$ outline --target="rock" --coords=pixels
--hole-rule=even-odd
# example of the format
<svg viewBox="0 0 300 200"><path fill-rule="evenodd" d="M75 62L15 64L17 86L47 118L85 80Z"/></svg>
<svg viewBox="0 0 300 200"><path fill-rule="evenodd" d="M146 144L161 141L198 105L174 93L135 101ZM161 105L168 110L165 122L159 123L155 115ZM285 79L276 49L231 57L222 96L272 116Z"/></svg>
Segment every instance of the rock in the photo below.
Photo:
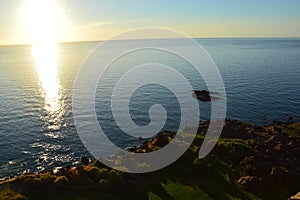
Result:
<svg viewBox="0 0 300 200"><path fill-rule="evenodd" d="M65 176L59 176L55 179L54 184L55 186L62 187L66 186L70 183L69 179Z"/></svg>
<svg viewBox="0 0 300 200"><path fill-rule="evenodd" d="M11 165L15 165L17 163L14 161L9 161L8 164Z"/></svg>
<svg viewBox="0 0 300 200"><path fill-rule="evenodd" d="M280 152L282 149L282 144L278 143L280 144L277 144L274 148L275 150Z"/></svg>
<svg viewBox="0 0 300 200"><path fill-rule="evenodd" d="M64 175L66 171L65 168L61 167L55 167L53 170L53 174L58 175Z"/></svg>
<svg viewBox="0 0 300 200"><path fill-rule="evenodd" d="M168 144L169 142L169 138L167 134L165 133L160 133L162 134L158 134L156 138L155 138L153 142L155 146L163 147L164 146Z"/></svg>
<svg viewBox="0 0 300 200"><path fill-rule="evenodd" d="M152 150L148 147L151 145L150 143L148 144L143 145L138 148L137 149L135 152L136 153L146 153L151 151Z"/></svg>
<svg viewBox="0 0 300 200"><path fill-rule="evenodd" d="M165 131L159 133L153 138L144 142L144 143L137 147L136 148L134 151L136 153L145 153L150 152L154 150L154 148L159 147L163 147L167 145L175 136L176 134L176 132L169 131Z"/></svg>
<svg viewBox="0 0 300 200"><path fill-rule="evenodd" d="M42 166L38 166L37 169L39 173L45 171L45 168Z"/></svg>
<svg viewBox="0 0 300 200"><path fill-rule="evenodd" d="M136 146L132 146L130 147L126 147L126 149L124 150L131 152L133 152L138 149L137 148Z"/></svg>
<svg viewBox="0 0 300 200"><path fill-rule="evenodd" d="M87 157L83 156L80 158L81 163L84 165L88 165L89 163L89 159Z"/></svg>
<svg viewBox="0 0 300 200"><path fill-rule="evenodd" d="M27 169L23 171L22 174L23 175L29 174L30 173L30 169Z"/></svg>
<svg viewBox="0 0 300 200"><path fill-rule="evenodd" d="M264 143L274 143L275 138L276 137L272 136L271 137L264 141Z"/></svg>
<svg viewBox="0 0 300 200"><path fill-rule="evenodd" d="M283 167L272 167L272 169L270 175L271 177L278 178L285 177L288 172L288 170Z"/></svg>
<svg viewBox="0 0 300 200"><path fill-rule="evenodd" d="M276 133L274 136L276 137L274 138L276 141L280 141L283 142L289 139L289 137L288 133L278 132L280 133Z"/></svg>
<svg viewBox="0 0 300 200"><path fill-rule="evenodd" d="M209 101L219 99L218 97L212 96L210 95L213 94L219 94L216 92L210 92L206 90L194 90L192 95L195 99L196 98L201 101Z"/></svg>
<svg viewBox="0 0 300 200"><path fill-rule="evenodd" d="M70 167L72 166L68 165L64 167L66 168L65 169L68 171L72 168Z"/></svg>
<svg viewBox="0 0 300 200"><path fill-rule="evenodd" d="M278 132L276 133L282 132L282 128L275 126L274 127L274 132Z"/></svg>
<svg viewBox="0 0 300 200"><path fill-rule="evenodd" d="M259 182L261 181L258 177L254 176L244 176L242 177L236 182L244 188L246 189L250 188L254 188L258 186Z"/></svg>
<svg viewBox="0 0 300 200"><path fill-rule="evenodd" d="M265 128L261 126L255 126L255 131L260 133L265 132Z"/></svg>
<svg viewBox="0 0 300 200"><path fill-rule="evenodd" d="M300 200L300 192L297 193L297 194L289 198L289 200Z"/></svg>
<svg viewBox="0 0 300 200"><path fill-rule="evenodd" d="M283 123L283 122L278 120L276 123L276 125L280 125L279 126L285 123Z"/></svg>
<svg viewBox="0 0 300 200"><path fill-rule="evenodd" d="M107 168L105 165L98 160L94 159L96 160L92 160L89 164L90 167L94 167L93 166L95 167L102 168Z"/></svg>

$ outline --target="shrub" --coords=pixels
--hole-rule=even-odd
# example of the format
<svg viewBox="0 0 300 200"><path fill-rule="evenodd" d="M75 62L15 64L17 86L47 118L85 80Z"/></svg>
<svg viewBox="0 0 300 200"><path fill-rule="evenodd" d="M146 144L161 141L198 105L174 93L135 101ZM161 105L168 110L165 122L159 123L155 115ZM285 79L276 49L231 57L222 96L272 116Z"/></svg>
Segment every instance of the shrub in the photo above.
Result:
<svg viewBox="0 0 300 200"><path fill-rule="evenodd" d="M224 157L224 158L232 160L234 162L239 162L244 159L245 156L249 156L254 154L253 150L241 140L239 139L222 139L218 141L216 146L214 150L214 152L216 155L216 156L221 158Z"/></svg>
<svg viewBox="0 0 300 200"><path fill-rule="evenodd" d="M246 156L240 163L241 166L243 171L248 175L253 175L251 176L255 175L255 171L256 172L258 167L254 156Z"/></svg>
<svg viewBox="0 0 300 200"><path fill-rule="evenodd" d="M50 172L45 172L47 173L42 173L37 175L37 177L41 179L44 183L48 184L52 184L53 182L56 178L56 176L51 174Z"/></svg>
<svg viewBox="0 0 300 200"><path fill-rule="evenodd" d="M104 190L108 190L109 189L109 185L107 180L103 179L100 179L99 182L99 189Z"/></svg>
<svg viewBox="0 0 300 200"><path fill-rule="evenodd" d="M22 187L29 189L44 189L46 186L42 180L41 178L40 178L36 175L26 175L24 176L23 176L16 180Z"/></svg>
<svg viewBox="0 0 300 200"><path fill-rule="evenodd" d="M69 184L69 179L65 176L60 176L56 178L54 182L55 185L60 186L67 186L65 185Z"/></svg>
<svg viewBox="0 0 300 200"><path fill-rule="evenodd" d="M115 186L119 185L123 183L123 177L122 177L120 172L115 170L110 170L108 178L108 182L113 186Z"/></svg>
<svg viewBox="0 0 300 200"><path fill-rule="evenodd" d="M0 190L0 199L3 200L26 200L29 198L27 198L23 195L16 192L9 188L5 188L5 189Z"/></svg>
<svg viewBox="0 0 300 200"><path fill-rule="evenodd" d="M85 171L84 171L81 169L77 169L73 171L72 172L69 177L70 182L75 185L80 186L84 186L89 185L93 183L93 180L90 179L89 176L86 175Z"/></svg>
<svg viewBox="0 0 300 200"><path fill-rule="evenodd" d="M193 165L194 169L195 169L200 172L202 173L206 173L208 171L208 167L207 162L205 158L195 158L193 162Z"/></svg>
<svg viewBox="0 0 300 200"><path fill-rule="evenodd" d="M88 168L87 171L88 175L92 178L94 179L98 179L99 180L101 173L99 173L99 168L97 167L93 167L95 166Z"/></svg>

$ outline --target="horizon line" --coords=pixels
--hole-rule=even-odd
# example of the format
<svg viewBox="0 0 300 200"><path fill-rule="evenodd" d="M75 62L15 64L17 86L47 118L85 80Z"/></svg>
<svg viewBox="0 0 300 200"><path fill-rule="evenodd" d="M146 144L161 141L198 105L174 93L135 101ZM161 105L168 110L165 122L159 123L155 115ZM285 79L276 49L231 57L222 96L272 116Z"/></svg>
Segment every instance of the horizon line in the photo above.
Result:
<svg viewBox="0 0 300 200"><path fill-rule="evenodd" d="M192 39L300 39L300 36L258 36L244 37L246 36L239 37L235 37L230 36L226 37L189 37ZM106 41L111 39L104 39L102 40L83 40L65 41L60 41L56 42L56 44L60 44L79 43L86 43L101 42ZM0 44L0 47L19 46L30 46L34 45L31 43L16 43L14 44ZM170 39L182 39L180 38L138 38L136 39L131 39L115 40L115 41L134 40L151 40Z"/></svg>

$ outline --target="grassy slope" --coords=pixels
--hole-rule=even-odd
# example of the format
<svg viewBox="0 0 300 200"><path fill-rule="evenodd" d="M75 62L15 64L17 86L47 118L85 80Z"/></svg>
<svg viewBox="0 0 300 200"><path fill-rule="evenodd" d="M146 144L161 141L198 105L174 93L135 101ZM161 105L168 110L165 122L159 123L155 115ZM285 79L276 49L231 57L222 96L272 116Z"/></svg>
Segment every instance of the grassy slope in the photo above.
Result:
<svg viewBox="0 0 300 200"><path fill-rule="evenodd" d="M280 123L262 127L253 126L249 124L232 121L227 121L221 137L213 150L207 157L201 159L196 157L208 125L207 122L200 125L199 132L192 145L182 157L168 167L155 172L144 174L128 174L105 168L98 164L91 164L84 166L64 169L58 173L47 172L36 175L24 175L1 183L0 199L152 199L272 199L286 199L300 190L300 142L299 138L300 132L300 123ZM246 184L237 184L238 179L244 176L257 177L257 180ZM147 147L160 148L155 145L156 140L147 143ZM143 150L143 144L138 150ZM186 137L190 137L187 133Z"/></svg>

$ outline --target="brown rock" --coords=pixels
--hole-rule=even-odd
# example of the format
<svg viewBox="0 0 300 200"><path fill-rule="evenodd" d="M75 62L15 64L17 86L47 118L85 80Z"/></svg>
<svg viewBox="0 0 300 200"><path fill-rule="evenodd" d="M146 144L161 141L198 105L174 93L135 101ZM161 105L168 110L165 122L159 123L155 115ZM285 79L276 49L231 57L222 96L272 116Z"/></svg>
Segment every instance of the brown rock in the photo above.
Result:
<svg viewBox="0 0 300 200"><path fill-rule="evenodd" d="M274 141L275 139L274 135L273 137L272 135L271 137L264 141L264 143L270 143Z"/></svg>
<svg viewBox="0 0 300 200"><path fill-rule="evenodd" d="M280 179L281 178L285 178L287 176L288 170L286 168L282 167L272 167L270 175L270 178Z"/></svg>
<svg viewBox="0 0 300 200"><path fill-rule="evenodd" d="M274 132L278 132L276 133L282 132L282 128L274 126Z"/></svg>
<svg viewBox="0 0 300 200"><path fill-rule="evenodd" d="M88 165L89 163L89 159L87 157L83 156L80 158L81 163L84 165Z"/></svg>
<svg viewBox="0 0 300 200"><path fill-rule="evenodd" d="M274 148L275 150L280 152L282 149L282 144L277 144Z"/></svg>
<svg viewBox="0 0 300 200"><path fill-rule="evenodd" d="M289 200L300 200L300 192L297 193L297 194L289 198Z"/></svg>
<svg viewBox="0 0 300 200"><path fill-rule="evenodd" d="M102 168L107 168L105 165L98 160L94 159L96 160L92 160L89 164L90 167L94 167L93 166L95 167Z"/></svg>
<svg viewBox="0 0 300 200"><path fill-rule="evenodd" d="M259 185L260 179L258 177L254 176L244 176L242 177L236 182L244 188L246 189L250 188L254 188L257 187L258 183Z"/></svg>

